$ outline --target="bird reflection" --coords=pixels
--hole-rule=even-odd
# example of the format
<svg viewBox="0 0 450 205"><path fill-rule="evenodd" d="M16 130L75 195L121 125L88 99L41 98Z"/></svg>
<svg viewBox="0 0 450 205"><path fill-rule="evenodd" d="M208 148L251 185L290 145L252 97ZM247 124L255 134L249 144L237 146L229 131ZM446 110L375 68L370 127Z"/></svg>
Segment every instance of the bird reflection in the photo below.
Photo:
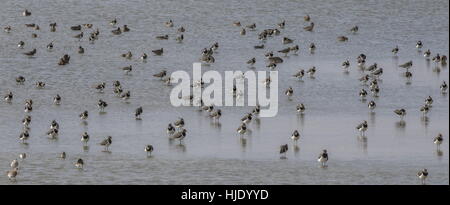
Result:
<svg viewBox="0 0 450 205"><path fill-rule="evenodd" d="M257 117L254 118L255 125L257 129L260 129L261 120Z"/></svg>
<svg viewBox="0 0 450 205"><path fill-rule="evenodd" d="M186 146L183 144L179 144L175 145L176 150L183 152L183 153L186 152Z"/></svg>
<svg viewBox="0 0 450 205"><path fill-rule="evenodd" d="M240 139L241 148L243 149L244 152L247 145L247 139L242 137Z"/></svg>
<svg viewBox="0 0 450 205"><path fill-rule="evenodd" d="M411 78L407 78L405 84L407 85L411 85L412 83Z"/></svg>
<svg viewBox="0 0 450 205"><path fill-rule="evenodd" d="M359 135L358 137L357 135L358 145L362 148L363 152L367 154L368 140L369 139L365 136Z"/></svg>
<svg viewBox="0 0 450 205"><path fill-rule="evenodd" d="M210 125L215 128L219 129L220 131L222 124L220 122L216 121L211 121Z"/></svg>
<svg viewBox="0 0 450 205"><path fill-rule="evenodd" d="M423 125L426 127L428 127L430 120L429 122L429 117L427 116L423 116L419 119L421 119L422 126Z"/></svg>
<svg viewBox="0 0 450 205"><path fill-rule="evenodd" d="M299 155L298 154L300 150L300 147L296 144L293 145L293 150L295 155Z"/></svg>
<svg viewBox="0 0 450 205"><path fill-rule="evenodd" d="M376 112L369 112L369 115L370 119L369 120L372 126L376 126L375 125Z"/></svg>
<svg viewBox="0 0 450 205"><path fill-rule="evenodd" d="M403 130L404 130L404 129L406 126L406 122L402 120L397 122L396 123L396 128Z"/></svg>
<svg viewBox="0 0 450 205"><path fill-rule="evenodd" d="M88 152L89 150L89 146L85 145L84 147L83 145L83 150L84 152Z"/></svg>
<svg viewBox="0 0 450 205"><path fill-rule="evenodd" d="M301 113L297 115L300 125L302 125L302 127L303 127L305 119L305 114L303 113Z"/></svg>
<svg viewBox="0 0 450 205"><path fill-rule="evenodd" d="M443 155L443 151L441 150L436 150L436 154L438 157L442 157Z"/></svg>

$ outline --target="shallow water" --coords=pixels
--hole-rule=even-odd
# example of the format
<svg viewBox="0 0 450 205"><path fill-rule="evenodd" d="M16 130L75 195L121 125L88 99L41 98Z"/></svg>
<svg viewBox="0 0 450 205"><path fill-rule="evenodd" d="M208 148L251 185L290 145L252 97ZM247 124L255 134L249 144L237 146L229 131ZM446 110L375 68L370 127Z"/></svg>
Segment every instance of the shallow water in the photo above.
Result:
<svg viewBox="0 0 450 205"><path fill-rule="evenodd" d="M448 67L444 66L437 73L433 62L428 63L414 47L417 40L424 41L423 51L430 47L432 54L449 54L448 1L328 1L324 2L310 1L140 1L42 1L5 1L0 9L1 26L12 25L12 33L0 32L0 92L3 96L10 89L15 95L11 105L0 101L0 170L8 171L10 162L24 151L29 157L20 163L20 173L15 184L418 184L417 171L426 167L430 173L428 184L449 184L449 96L440 94L439 85L444 81L449 82ZM279 112L275 118L261 118L250 125L251 132L242 141L235 132L244 113L250 111L252 107L222 107L223 115L219 123L213 123L206 115L190 107L173 108L169 102L170 88L150 76L163 69L192 71L192 62L198 61L201 50L217 41L221 45L215 56L216 62L203 70L249 70L245 62L253 57L257 57L256 70L266 70L263 54L270 50L276 51L286 47L280 43L283 35L293 39L300 47L299 55L290 55L276 68L279 72ZM361 52L368 56L367 64L377 63L385 69L380 82L380 97L374 99L377 104L374 115L368 111L367 102L361 102L357 94L362 87L358 79L363 73L356 67L355 58ZM34 100L29 145L19 143L24 102L28 97ZM182 145L168 140L164 128L179 117L185 118L188 135ZM101 30L99 40L91 45L86 37L80 41L70 37L80 32L70 31L69 26L90 23ZM282 19L286 19L286 28L281 30L281 35L268 39L264 50L254 50L252 46L260 44L256 36L262 29L275 27ZM127 104L113 95L111 82L118 79L126 90L131 90L131 98ZM108 22L116 16L120 25L127 24L132 31L119 36L112 36ZM307 69L314 65L318 69L314 79L305 77L302 82L290 77L300 68ZM414 60L412 84L407 84L398 65L410 60ZM56 142L46 138L45 133L54 118L61 126L59 138ZM240 20L243 25L256 23L257 29L242 37L231 22ZM433 108L428 114L428 121L422 118L419 108L429 94L434 99ZM361 141L355 128L363 119L369 122L368 141ZM327 169L319 168L316 158L324 147L331 153ZM302 31L304 14L310 14L316 26L313 33ZM164 47L164 56L150 56L146 64L137 60L137 56ZM406 126L399 126L399 118L391 111L401 107L407 109ZM114 137L110 153L102 152L102 148L98 143L108 135ZM176 30L180 25L186 28L183 44L175 44ZM444 135L441 152L437 152L432 140L439 132ZM90 134L89 148L84 150L79 138L84 130ZM279 145L289 143L288 159L279 159ZM58 60L65 52L71 55L70 64L62 67L57 65ZM135 121L133 114L137 106L144 106L143 121ZM96 104L99 98L107 101L106 114L99 114ZM76 170L73 164L79 156L87 162L84 171ZM302 135L297 147L290 141L290 136L296 128ZM81 123L77 115L87 109L90 113L87 126ZM108 82L104 94L98 93L91 86L101 82ZM340 64L347 58L352 64L349 74L342 72ZM297 115L294 108L301 101L307 108L305 115ZM287 100L283 93L288 86L294 87L293 101ZM155 147L152 157L147 158L143 150L147 143ZM39 49L35 58L29 58L21 54L35 47ZM52 97L58 93L62 96L62 106L52 105ZM17 85L13 79L19 75L27 77L26 85ZM126 60L118 56L130 50L134 53L133 60ZM24 23L37 23L42 29L37 31L24 27ZM133 64L131 75L124 75L119 68ZM401 48L398 57L392 57L390 51L396 44ZM40 90L33 88L36 81L46 81L46 87ZM337 35L347 35L350 40L344 43L336 42ZM313 41L317 47L315 54L310 54L306 48ZM48 23L57 22L57 33L49 32ZM354 25L359 25L359 33L353 35L347 31ZM166 28L163 23L172 18L175 24L174 28ZM26 8L32 10L32 16L24 17L19 14ZM55 47L51 53L44 48L50 41L54 41ZM56 159L58 153L64 151L69 155L66 160ZM170 35L168 41L155 40L155 35ZM0 184L12 184L4 174L0 179ZM75 52L80 44L85 48L85 54L81 55ZM17 43L21 40L26 41L25 49L17 49ZM31 39L32 32L38 33L39 38Z"/></svg>

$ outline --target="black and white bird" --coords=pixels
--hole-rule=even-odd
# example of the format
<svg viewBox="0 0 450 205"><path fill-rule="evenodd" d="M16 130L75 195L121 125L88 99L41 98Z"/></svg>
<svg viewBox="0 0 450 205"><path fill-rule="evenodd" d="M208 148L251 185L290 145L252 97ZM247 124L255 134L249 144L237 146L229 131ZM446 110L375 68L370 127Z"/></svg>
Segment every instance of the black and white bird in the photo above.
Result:
<svg viewBox="0 0 450 205"><path fill-rule="evenodd" d="M28 126L31 122L31 116L27 115L22 121L22 122L24 126Z"/></svg>
<svg viewBox="0 0 450 205"><path fill-rule="evenodd" d="M80 158L75 162L75 167L79 169L83 169L84 165L84 161ZM65 158L65 154L63 151L64 155L64 159Z"/></svg>
<svg viewBox="0 0 450 205"><path fill-rule="evenodd" d="M441 56L438 54L440 53L436 54L437 55L430 59L433 61L437 64L437 63L441 62Z"/></svg>
<svg viewBox="0 0 450 205"><path fill-rule="evenodd" d="M416 46L417 49L421 49L423 46L423 45L422 41L418 40L420 41L417 41Z"/></svg>
<svg viewBox="0 0 450 205"><path fill-rule="evenodd" d="M285 26L285 20L281 21L283 22L277 23L277 24L279 28L283 29Z"/></svg>
<svg viewBox="0 0 450 205"><path fill-rule="evenodd" d="M357 33L359 29L359 27L357 26L355 26L351 28L350 31L350 32L355 33Z"/></svg>
<svg viewBox="0 0 450 205"><path fill-rule="evenodd" d="M61 101L61 97L58 93L53 99L53 103L56 105L60 105Z"/></svg>
<svg viewBox="0 0 450 205"><path fill-rule="evenodd" d="M428 96L425 100L425 104L431 107L433 102L433 100L431 96Z"/></svg>
<svg viewBox="0 0 450 205"><path fill-rule="evenodd" d="M99 100L97 104L97 105L101 111L105 111L104 110L108 105L106 102L100 99Z"/></svg>
<svg viewBox="0 0 450 205"><path fill-rule="evenodd" d="M299 138L300 140L300 135L298 131L296 129L291 136L291 138L297 145Z"/></svg>
<svg viewBox="0 0 450 205"><path fill-rule="evenodd" d="M441 93L445 94L446 93L447 93L448 86L444 80L443 82L440 86Z"/></svg>
<svg viewBox="0 0 450 205"><path fill-rule="evenodd" d="M18 48L23 48L25 45L24 41L19 41L18 45L17 43Z"/></svg>
<svg viewBox="0 0 450 205"><path fill-rule="evenodd" d="M394 49L393 48L391 52L395 55L397 55L398 51L399 53L399 48L397 45Z"/></svg>
<svg viewBox="0 0 450 205"><path fill-rule="evenodd" d="M83 146L87 146L87 144L90 138L89 134L86 132L84 132L81 137L81 142L85 145Z"/></svg>
<svg viewBox="0 0 450 205"><path fill-rule="evenodd" d="M367 85L365 84L369 81L370 77L367 73L366 75L365 75L360 78L359 77L359 81L365 85Z"/></svg>
<svg viewBox="0 0 450 205"><path fill-rule="evenodd" d="M256 63L256 58L253 57L253 58L247 61L247 65L248 63L251 67L252 66Z"/></svg>
<svg viewBox="0 0 450 205"><path fill-rule="evenodd" d="M111 31L114 35L120 35L122 32L121 28L119 26L118 28Z"/></svg>
<svg viewBox="0 0 450 205"><path fill-rule="evenodd" d="M104 87L105 89L106 83L104 82L101 83L94 86L95 89L99 91L97 92L103 92Z"/></svg>
<svg viewBox="0 0 450 205"><path fill-rule="evenodd" d="M350 63L349 60L347 60L343 62L341 66L342 66L343 69L348 69L350 67Z"/></svg>
<svg viewBox="0 0 450 205"><path fill-rule="evenodd" d="M442 145L444 138L443 140L443 136L440 132L433 140L433 143L436 144L437 148L438 151L440 148L441 143Z"/></svg>
<svg viewBox="0 0 450 205"><path fill-rule="evenodd" d="M256 28L256 24L254 22L253 24L247 25L244 27L251 29L249 30L254 30Z"/></svg>
<svg viewBox="0 0 450 205"><path fill-rule="evenodd" d="M84 111L80 114L79 115L80 119L83 120L83 121L87 119L89 115L87 110Z"/></svg>
<svg viewBox="0 0 450 205"><path fill-rule="evenodd" d="M153 77L161 78L161 79L167 75L167 72L164 70L162 70L162 71L158 73L153 75Z"/></svg>
<svg viewBox="0 0 450 205"><path fill-rule="evenodd" d="M365 99L365 98L367 95L367 91L365 89L361 89L359 92L359 95L361 99Z"/></svg>
<svg viewBox="0 0 450 205"><path fill-rule="evenodd" d="M283 37L282 42L284 44L288 44L293 42L295 41L287 37ZM289 50L288 51L289 53Z"/></svg>
<svg viewBox="0 0 450 205"><path fill-rule="evenodd" d="M13 99L13 94L11 91L9 92L4 96L4 100L8 103L11 103Z"/></svg>
<svg viewBox="0 0 450 205"><path fill-rule="evenodd" d="M179 141L181 145L182 140L186 137L187 130L185 129L181 129L180 131L174 132L176 133L171 136L170 135L170 139L172 139L179 140Z"/></svg>
<svg viewBox="0 0 450 205"><path fill-rule="evenodd" d="M108 23L112 26L113 26L117 24L117 19L115 18Z"/></svg>
<svg viewBox="0 0 450 205"><path fill-rule="evenodd" d="M10 33L11 29L11 26L6 26L5 28L4 26L4 30L6 33Z"/></svg>
<svg viewBox="0 0 450 205"><path fill-rule="evenodd" d="M166 130L167 134L172 135L174 134L176 130L171 123L169 123L167 129Z"/></svg>
<svg viewBox="0 0 450 205"><path fill-rule="evenodd" d="M402 108L400 109L398 109L394 110L394 113L400 117L400 118L402 122L404 117L406 114L406 110Z"/></svg>
<svg viewBox="0 0 450 205"><path fill-rule="evenodd" d="M424 185L427 177L428 177L429 174L428 173L427 169L424 169L422 170L417 173L417 177L420 179L422 184Z"/></svg>
<svg viewBox="0 0 450 205"><path fill-rule="evenodd" d="M46 84L44 82L40 81L39 81L35 83L36 88L40 89L44 88Z"/></svg>
<svg viewBox="0 0 450 205"><path fill-rule="evenodd" d="M407 69L408 72L408 68L409 69L412 67L413 63L412 61L409 61L403 64L399 65L399 67Z"/></svg>
<svg viewBox="0 0 450 205"><path fill-rule="evenodd" d="M177 43L182 43L184 39L184 35L182 34L178 36L177 36L175 40L176 40Z"/></svg>
<svg viewBox="0 0 450 205"><path fill-rule="evenodd" d="M377 63L375 63L371 65L364 69L367 71L370 71L371 72L378 68L378 67Z"/></svg>
<svg viewBox="0 0 450 205"><path fill-rule="evenodd" d="M66 153L64 152L63 152L59 154L58 158L63 159L67 158L66 157Z"/></svg>
<svg viewBox="0 0 450 205"><path fill-rule="evenodd" d="M423 116L426 116L427 112L428 114L429 109L430 109L428 105L424 104L426 105L422 105L419 110L421 111Z"/></svg>
<svg viewBox="0 0 450 205"><path fill-rule="evenodd" d="M83 38L84 34L83 32L80 33L72 37L79 39Z"/></svg>
<svg viewBox="0 0 450 205"><path fill-rule="evenodd" d="M222 114L221 113L221 109L216 109L218 110L213 111L210 115L211 118L215 120L219 120Z"/></svg>
<svg viewBox="0 0 450 205"><path fill-rule="evenodd" d="M179 118L178 120L173 123L173 125L177 128L183 128L185 124L185 122L183 118Z"/></svg>
<svg viewBox="0 0 450 205"><path fill-rule="evenodd" d="M260 105L256 105L254 109L252 111L252 115L255 116L255 119L258 115L259 117L260 111Z"/></svg>
<svg viewBox="0 0 450 205"><path fill-rule="evenodd" d="M293 94L293 89L294 88L290 87L285 91L285 95L288 96L289 100L290 98Z"/></svg>
<svg viewBox="0 0 450 205"><path fill-rule="evenodd" d="M376 108L376 104L373 100L368 103L368 108L372 111Z"/></svg>
<svg viewBox="0 0 450 205"><path fill-rule="evenodd" d="M105 147L105 150L103 151L109 151L109 147L112 143L112 138L113 137L109 136L98 144L100 144L100 145Z"/></svg>
<svg viewBox="0 0 450 205"><path fill-rule="evenodd" d="M297 105L296 108L297 112L303 114L304 113L306 109L304 104L302 103L301 103Z"/></svg>
<svg viewBox="0 0 450 205"><path fill-rule="evenodd" d="M313 78L316 71L316 67L314 66L312 67L305 72L310 75L308 76L312 78Z"/></svg>
<svg viewBox="0 0 450 205"><path fill-rule="evenodd" d="M22 13L23 16L30 16L31 14L31 12L29 10L25 9Z"/></svg>
<svg viewBox="0 0 450 205"><path fill-rule="evenodd" d="M241 117L241 122L247 124L248 124L252 121L253 117L252 113L247 113L242 119Z"/></svg>
<svg viewBox="0 0 450 205"><path fill-rule="evenodd" d="M27 104L26 102L24 111L27 113L31 112L33 109L32 105L28 103Z"/></svg>
<svg viewBox="0 0 450 205"><path fill-rule="evenodd" d="M85 51L83 47L81 46L79 46L78 49L78 53L80 54L84 54Z"/></svg>
<svg viewBox="0 0 450 205"><path fill-rule="evenodd" d="M163 52L163 48L159 48L161 49L152 50L152 51L155 55L160 56L162 55L164 51Z"/></svg>
<svg viewBox="0 0 450 205"><path fill-rule="evenodd" d="M54 47L53 42L51 42L47 45L47 49L50 51L53 50Z"/></svg>
<svg viewBox="0 0 450 205"><path fill-rule="evenodd" d="M146 61L148 57L149 56L145 53L143 53L140 58L142 61Z"/></svg>
<svg viewBox="0 0 450 205"><path fill-rule="evenodd" d="M321 162L321 166L323 167L326 167L327 166L326 164L329 158L328 154L326 149L324 149L320 154L317 160L320 164Z"/></svg>
<svg viewBox="0 0 450 205"><path fill-rule="evenodd" d="M357 126L356 129L360 132L361 136L365 136L365 132L366 132L368 128L368 124L367 121L364 120L364 121Z"/></svg>
<svg viewBox="0 0 450 205"><path fill-rule="evenodd" d="M315 25L312 21L309 26L305 26L303 29L306 31L311 31L309 32L313 31L314 28L314 24Z"/></svg>
<svg viewBox="0 0 450 205"><path fill-rule="evenodd" d="M424 56L428 61L430 56L431 56L431 52L430 49L428 49L424 52Z"/></svg>
<svg viewBox="0 0 450 205"><path fill-rule="evenodd" d="M245 28L241 28L240 33L240 35L246 35L246 29Z"/></svg>
<svg viewBox="0 0 450 205"><path fill-rule="evenodd" d="M383 68L378 68L378 69L372 72L371 75L375 76L375 78L377 78L383 74Z"/></svg>
<svg viewBox="0 0 450 205"><path fill-rule="evenodd" d="M24 131L19 135L19 139L20 139L22 143L26 143L25 142L29 137L29 132L26 130Z"/></svg>
<svg viewBox="0 0 450 205"><path fill-rule="evenodd" d="M147 156L150 156L153 151L153 149L154 149L152 145L146 145L144 149L144 150L147 154Z"/></svg>
<svg viewBox="0 0 450 205"><path fill-rule="evenodd" d="M293 75L293 77L295 77L299 79L300 80L304 77L305 73L304 69L300 69L298 72Z"/></svg>
<svg viewBox="0 0 450 205"><path fill-rule="evenodd" d="M174 25L173 21L170 19L169 21L165 22L166 27L173 27Z"/></svg>
<svg viewBox="0 0 450 205"><path fill-rule="evenodd" d="M378 97L378 93L380 92L380 87L377 86L379 85L374 85L376 86L371 86L370 88L370 92L372 92L372 96L374 97Z"/></svg>
<svg viewBox="0 0 450 205"><path fill-rule="evenodd" d="M122 57L126 59L131 59L133 55L132 55L131 51L126 52L128 53L121 54Z"/></svg>
<svg viewBox="0 0 450 205"><path fill-rule="evenodd" d="M125 73L127 76L132 70L132 65L128 65L130 66L123 67L122 69Z"/></svg>
<svg viewBox="0 0 450 205"><path fill-rule="evenodd" d="M338 36L337 39L338 41L343 42L348 41L348 37L344 36Z"/></svg>
<svg viewBox="0 0 450 205"><path fill-rule="evenodd" d="M316 47L314 43L311 43L309 46L310 53L314 53L316 49Z"/></svg>
<svg viewBox="0 0 450 205"><path fill-rule="evenodd" d="M246 125L247 124L243 123L238 127L237 131L238 135L239 133L241 137L246 133L247 129Z"/></svg>
<svg viewBox="0 0 450 205"><path fill-rule="evenodd" d="M59 129L59 123L56 122L56 120L52 120L50 127L50 129Z"/></svg>
<svg viewBox="0 0 450 205"><path fill-rule="evenodd" d="M59 130L55 128L50 128L50 130L46 133L49 137L51 139L55 139L57 138L59 134Z"/></svg>
<svg viewBox="0 0 450 205"><path fill-rule="evenodd" d="M21 84L20 85L24 84L25 80L26 81L25 77L21 76L17 76L19 77L15 77L17 78L15 79L17 84Z"/></svg>
<svg viewBox="0 0 450 205"><path fill-rule="evenodd" d="M169 36L167 35L160 35L155 37L157 38L155 39L162 40L168 40L169 38Z"/></svg>

